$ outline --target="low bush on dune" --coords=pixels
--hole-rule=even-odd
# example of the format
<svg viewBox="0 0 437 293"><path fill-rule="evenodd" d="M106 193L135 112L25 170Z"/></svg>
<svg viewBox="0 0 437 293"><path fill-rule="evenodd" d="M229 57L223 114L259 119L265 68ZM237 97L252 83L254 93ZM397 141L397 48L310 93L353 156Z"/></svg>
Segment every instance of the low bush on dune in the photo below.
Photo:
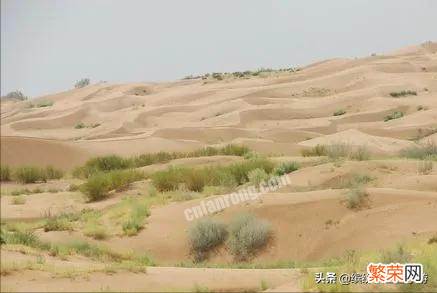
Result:
<svg viewBox="0 0 437 293"><path fill-rule="evenodd" d="M61 170L50 167L42 168L36 167L27 166L23 167L20 167L15 170L13 174L13 178L19 182L24 183L47 182L47 180L59 179L63 177L63 173Z"/></svg>
<svg viewBox="0 0 437 293"><path fill-rule="evenodd" d="M347 208L352 209L359 210L365 208L369 206L369 198L368 194L366 190L360 186L359 186L351 188L348 192L347 197Z"/></svg>
<svg viewBox="0 0 437 293"><path fill-rule="evenodd" d="M433 167L433 163L431 159L426 159L422 161L419 161L418 164L418 173L420 174L427 175L432 173Z"/></svg>
<svg viewBox="0 0 437 293"><path fill-rule="evenodd" d="M333 116L340 116L346 114L346 111L344 109L340 109L336 111L333 113Z"/></svg>
<svg viewBox="0 0 437 293"><path fill-rule="evenodd" d="M95 201L100 200L106 198L109 192L113 190L118 191L128 187L129 184L133 182L138 181L144 178L144 174L133 170L114 170L116 171L104 172L99 172L92 175L88 178L86 183L83 184L79 189L87 196L89 201Z"/></svg>
<svg viewBox="0 0 437 293"><path fill-rule="evenodd" d="M223 147L207 147L193 151L185 152L166 152L162 151L160 152L143 154L129 158L125 158L115 155L104 156L91 159L84 164L86 165L76 168L73 172L73 177L79 177L86 178L92 174L101 171L107 171L132 168L137 168L159 163L164 163L174 159L221 155L228 155L243 156L250 151L247 147L231 144Z"/></svg>
<svg viewBox="0 0 437 293"><path fill-rule="evenodd" d="M371 156L370 152L366 146L359 146L358 148L350 153L350 158L353 160L362 161L369 160Z"/></svg>
<svg viewBox="0 0 437 293"><path fill-rule="evenodd" d="M68 219L64 217L50 217L46 222L43 227L43 228L45 232L54 231L67 231L72 230L72 226Z"/></svg>
<svg viewBox="0 0 437 293"><path fill-rule="evenodd" d="M122 227L124 234L128 236L132 236L137 234L142 230L145 223L145 219L149 216L150 216L150 212L147 205L143 204L133 206L131 212L127 221L122 224Z"/></svg>
<svg viewBox="0 0 437 293"><path fill-rule="evenodd" d="M390 95L391 97L395 97L395 98L404 96L413 95L417 95L417 92L416 91L406 90L402 90L404 91L396 92L391 92Z"/></svg>
<svg viewBox="0 0 437 293"><path fill-rule="evenodd" d="M192 254L196 262L206 259L209 251L223 243L226 239L227 233L224 225L212 219L208 218L202 218L195 222L189 227L188 232L188 239L190 247L191 254Z"/></svg>
<svg viewBox="0 0 437 293"><path fill-rule="evenodd" d="M88 78L84 78L80 80L75 83L74 87L77 89L85 87L89 85L90 83L90 79Z"/></svg>
<svg viewBox="0 0 437 293"><path fill-rule="evenodd" d="M299 165L295 162L283 162L273 170L274 175L281 176L285 174L288 174L295 171L299 169Z"/></svg>
<svg viewBox="0 0 437 293"><path fill-rule="evenodd" d="M435 143L431 142L426 142L428 143L418 144L414 146L406 148L400 151L400 155L403 157L407 157L408 158L424 160L424 159L435 160L437 159L437 146Z"/></svg>
<svg viewBox="0 0 437 293"><path fill-rule="evenodd" d="M0 170L1 171L0 176L0 181L4 182L6 181L10 181L11 179L11 168L7 165L1 165Z"/></svg>
<svg viewBox="0 0 437 293"><path fill-rule="evenodd" d="M315 147L303 149L301 152L302 156L306 157L319 156L326 156L327 154L327 147L324 145L316 145Z"/></svg>
<svg viewBox="0 0 437 293"><path fill-rule="evenodd" d="M264 171L264 170L260 168L255 168L257 169L251 170L248 174L248 178L250 182L256 185L259 185L261 182L266 181L270 178L269 174Z"/></svg>
<svg viewBox="0 0 437 293"><path fill-rule="evenodd" d="M172 166L165 170L156 172L151 175L155 187L160 191L169 191L178 189L179 185L184 185L188 190L198 192L202 191L204 186L216 186L220 185L231 186L242 184L249 181L249 172L258 168L269 174L273 171L274 165L270 160L264 159L250 159L227 166L223 166L199 168L188 168L172 167Z"/></svg>
<svg viewBox="0 0 437 293"><path fill-rule="evenodd" d="M402 118L404 115L404 113L399 111L396 111L384 117L384 121L386 122L392 120Z"/></svg>
<svg viewBox="0 0 437 293"><path fill-rule="evenodd" d="M243 261L247 260L266 245L272 236L272 229L270 223L264 220L257 219L254 215L248 214L243 214L235 217L231 222L229 229L229 239L228 244L231 252L234 256L236 260Z"/></svg>

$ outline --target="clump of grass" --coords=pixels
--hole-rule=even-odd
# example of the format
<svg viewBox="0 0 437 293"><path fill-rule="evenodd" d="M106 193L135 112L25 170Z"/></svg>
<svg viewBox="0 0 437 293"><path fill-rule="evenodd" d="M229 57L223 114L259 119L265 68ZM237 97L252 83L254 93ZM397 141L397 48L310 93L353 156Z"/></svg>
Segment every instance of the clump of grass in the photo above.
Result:
<svg viewBox="0 0 437 293"><path fill-rule="evenodd" d="M437 236L435 236L431 237L428 241L428 244L437 244Z"/></svg>
<svg viewBox="0 0 437 293"><path fill-rule="evenodd" d="M235 217L232 221L229 228L230 238L228 244L231 252L237 260L243 261L248 259L267 244L272 235L272 229L270 223L264 220L257 219L254 215L248 214L244 214Z"/></svg>
<svg viewBox="0 0 437 293"><path fill-rule="evenodd" d="M67 218L63 217L50 217L50 218L46 220L46 222L43 227L45 232L54 231L68 231L73 230L71 223L69 222Z"/></svg>
<svg viewBox="0 0 437 293"><path fill-rule="evenodd" d="M132 207L131 213L128 220L124 223L123 223L122 227L124 234L128 236L132 236L138 234L143 228L145 221L145 220L150 214L150 212L146 204L139 204L141 205L136 205Z"/></svg>
<svg viewBox="0 0 437 293"><path fill-rule="evenodd" d="M273 170L273 174L278 175L276 176L281 176L285 174L288 174L295 171L299 169L299 165L295 162L283 162Z"/></svg>
<svg viewBox="0 0 437 293"><path fill-rule="evenodd" d="M326 153L329 158L333 160L337 160L341 158L345 158L349 156L351 152L351 147L348 145L344 143L336 143L338 144L334 144L327 146L326 151Z"/></svg>
<svg viewBox="0 0 437 293"><path fill-rule="evenodd" d="M248 173L248 178L250 182L256 185L259 185L261 182L266 181L269 179L269 174L264 171L263 169L259 168L252 170Z"/></svg>
<svg viewBox="0 0 437 293"><path fill-rule="evenodd" d="M433 167L433 163L431 159L427 160L425 160L418 162L418 173L420 174L427 175L432 173Z"/></svg>
<svg viewBox="0 0 437 293"><path fill-rule="evenodd" d="M100 123L94 123L86 124L82 122L77 123L74 127L76 129L91 128L95 128L101 125Z"/></svg>
<svg viewBox="0 0 437 293"><path fill-rule="evenodd" d="M417 95L417 92L415 91L407 90L403 90L399 92L391 92L390 95L391 96L396 98L399 97L411 95Z"/></svg>
<svg viewBox="0 0 437 293"><path fill-rule="evenodd" d="M44 107L48 107L53 105L54 103L53 101L49 100L41 100L43 101L39 101L36 106L39 108Z"/></svg>
<svg viewBox="0 0 437 293"><path fill-rule="evenodd" d="M126 169L130 167L131 165L130 161L121 157L117 155L110 155L104 156L94 158L87 161L84 166L77 168L72 172L75 177L84 177L86 178L95 173L100 172L111 171L115 170Z"/></svg>
<svg viewBox="0 0 437 293"><path fill-rule="evenodd" d="M87 196L89 201L95 201L100 200L106 198L109 192L113 190L119 191L125 188L127 188L130 183L137 181L145 177L142 173L132 170L115 170L115 171L95 173L88 178L86 183L81 186L81 191Z"/></svg>
<svg viewBox="0 0 437 293"><path fill-rule="evenodd" d="M414 159L418 159L422 160L427 159L433 160L437 159L437 145L430 141L426 143L420 144L401 150L400 152L400 156Z"/></svg>
<svg viewBox="0 0 437 293"><path fill-rule="evenodd" d="M22 205L26 203L26 198L23 196L14 196L11 200L11 204L16 205Z"/></svg>
<svg viewBox="0 0 437 293"><path fill-rule="evenodd" d="M347 208L351 209L358 210L365 208L369 206L369 198L368 194L366 190L360 186L359 186L351 188L348 192L347 197Z"/></svg>
<svg viewBox="0 0 437 293"><path fill-rule="evenodd" d="M0 180L1 182L10 181L11 179L11 168L7 165L1 165L0 170Z"/></svg>
<svg viewBox="0 0 437 293"><path fill-rule="evenodd" d="M386 122L392 120L402 118L404 115L404 113L399 111L396 111L384 117L384 121Z"/></svg>
<svg viewBox="0 0 437 293"><path fill-rule="evenodd" d="M370 152L366 146L359 146L358 148L350 153L350 158L353 160L362 161L369 160L370 158Z"/></svg>
<svg viewBox="0 0 437 293"><path fill-rule="evenodd" d="M302 156L306 157L319 156L326 156L327 154L327 147L324 145L316 145L315 147L304 149L301 152Z"/></svg>
<svg viewBox="0 0 437 293"><path fill-rule="evenodd" d="M191 252L196 262L202 261L207 258L209 251L223 243L226 239L227 233L224 225L210 218L202 218L195 222L189 227L188 232L188 239L190 247Z"/></svg>
<svg viewBox="0 0 437 293"><path fill-rule="evenodd" d="M86 125L82 122L77 123L74 127L75 129L79 129L86 128Z"/></svg>
<svg viewBox="0 0 437 293"><path fill-rule="evenodd" d="M346 111L343 109L338 109L340 110L336 110L333 114L333 116L340 116L346 114Z"/></svg>
<svg viewBox="0 0 437 293"><path fill-rule="evenodd" d="M92 238L96 240L104 240L108 238L109 236L107 231L104 227L96 225L92 225L86 229L84 233L87 236Z"/></svg>

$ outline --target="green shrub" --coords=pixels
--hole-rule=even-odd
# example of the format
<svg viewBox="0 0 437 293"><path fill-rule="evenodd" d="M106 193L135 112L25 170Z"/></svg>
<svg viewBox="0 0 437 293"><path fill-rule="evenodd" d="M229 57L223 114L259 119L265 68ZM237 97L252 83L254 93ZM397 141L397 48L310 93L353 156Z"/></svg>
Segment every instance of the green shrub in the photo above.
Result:
<svg viewBox="0 0 437 293"><path fill-rule="evenodd" d="M0 181L4 182L6 181L10 181L11 179L11 168L7 165L1 165L0 169L1 173L0 177Z"/></svg>
<svg viewBox="0 0 437 293"><path fill-rule="evenodd" d="M26 200L27 199L23 196L14 196L11 200L11 204L16 205L21 205L25 204Z"/></svg>
<svg viewBox="0 0 437 293"><path fill-rule="evenodd" d="M73 172L73 177L82 177L86 178L95 173L103 171L108 171L126 169L131 166L131 161L116 155L109 155L107 156L103 156L94 158L87 161L84 166L76 168Z"/></svg>
<svg viewBox="0 0 437 293"><path fill-rule="evenodd" d="M266 181L269 179L269 174L266 173L263 169L257 168L256 169L249 171L248 176L249 181L254 184L258 186L261 182Z"/></svg>
<svg viewBox="0 0 437 293"><path fill-rule="evenodd" d="M385 122L396 119L402 118L404 115L404 113L399 111L397 111L393 112L393 113L386 116L385 116L384 120Z"/></svg>
<svg viewBox="0 0 437 293"><path fill-rule="evenodd" d="M94 201L103 199L107 197L109 191L114 190L118 191L128 187L129 184L144 178L143 174L133 170L117 170L109 172L101 172L95 173L88 178L86 183L81 186L81 191L87 196L89 201Z"/></svg>
<svg viewBox="0 0 437 293"><path fill-rule="evenodd" d="M194 169L190 169L186 171L184 175L185 179L184 180L185 186L188 190L198 192L202 192L205 185L206 180L205 176L209 176L203 172L201 171L203 170Z"/></svg>
<svg viewBox="0 0 437 293"><path fill-rule="evenodd" d="M317 156L326 156L327 154L327 147L323 145L315 145L317 146L307 149L303 149L301 152L301 153L304 157Z"/></svg>
<svg viewBox="0 0 437 293"><path fill-rule="evenodd" d="M160 191L167 191L176 190L178 187L181 180L181 173L182 173L184 169L171 166L166 170L160 171L154 173L152 176L154 186Z"/></svg>
<svg viewBox="0 0 437 293"><path fill-rule="evenodd" d="M147 206L148 205L141 204L143 205L137 205L132 207L132 210L128 220L124 223L123 223L122 227L124 234L128 236L132 236L138 234L143 228L145 221L145 220L150 214L150 212Z"/></svg>
<svg viewBox="0 0 437 293"><path fill-rule="evenodd" d="M50 217L50 218L46 220L46 222L43 227L45 232L54 231L67 231L72 230L72 226L68 219L64 217Z"/></svg>
<svg viewBox="0 0 437 293"><path fill-rule="evenodd" d="M243 184L249 180L248 175L250 171L258 168L263 169L266 173L270 173L273 171L274 165L270 160L261 158L257 159L253 159L247 160L223 167L224 172L231 174L237 184Z"/></svg>
<svg viewBox="0 0 437 293"><path fill-rule="evenodd" d="M76 124L74 128L77 129L87 128L86 127L86 125L82 122L80 122Z"/></svg>
<svg viewBox="0 0 437 293"><path fill-rule="evenodd" d="M404 91L396 92L391 92L390 95L391 96L396 98L399 97L411 95L417 95L417 92L416 91L406 90L408 91L402 90Z"/></svg>
<svg viewBox="0 0 437 293"><path fill-rule="evenodd" d="M90 79L88 78L83 78L81 79L75 83L74 87L77 89L85 87L89 85L90 83Z"/></svg>
<svg viewBox="0 0 437 293"><path fill-rule="evenodd" d="M41 100L43 101L39 101L36 106L40 108L43 107L48 107L53 105L54 103L53 101L47 100Z"/></svg>
<svg viewBox="0 0 437 293"><path fill-rule="evenodd" d="M237 260L247 260L267 244L272 235L272 229L270 223L264 220L257 219L254 215L248 214L244 214L235 217L230 224L229 233L230 231L229 247L231 252Z"/></svg>
<svg viewBox="0 0 437 293"><path fill-rule="evenodd" d="M285 174L288 174L295 171L299 169L299 165L295 162L284 162L282 163L274 169L273 173L278 176L281 176Z"/></svg>
<svg viewBox="0 0 437 293"><path fill-rule="evenodd" d="M428 142L426 143L420 144L404 149L400 151L400 155L404 157L416 159L422 159L420 160L427 159L433 160L437 159L437 145L432 142Z"/></svg>
<svg viewBox="0 0 437 293"><path fill-rule="evenodd" d="M191 225L188 230L188 239L190 247L190 250L196 262L201 261L207 258L209 251L214 248L223 243L226 238L227 233L224 225L215 221L210 218L203 218L198 220Z"/></svg>
<svg viewBox="0 0 437 293"><path fill-rule="evenodd" d="M96 240L104 240L108 238L109 237L108 233L105 228L101 226L94 225L90 227L89 227L84 231L84 235L92 238Z"/></svg>
<svg viewBox="0 0 437 293"><path fill-rule="evenodd" d="M45 168L45 170L46 176L48 180L59 179L61 179L63 176L63 172L61 170L53 168L52 166L49 166Z"/></svg>
<svg viewBox="0 0 437 293"><path fill-rule="evenodd" d="M34 183L38 181L41 181L46 182L47 180L46 173L43 169L35 167L20 167L16 169L14 173L14 178L15 176L16 180L22 183Z"/></svg>
<svg viewBox="0 0 437 293"><path fill-rule="evenodd" d="M338 116L343 115L347 112L343 109L340 109L336 111L333 113L333 116Z"/></svg>

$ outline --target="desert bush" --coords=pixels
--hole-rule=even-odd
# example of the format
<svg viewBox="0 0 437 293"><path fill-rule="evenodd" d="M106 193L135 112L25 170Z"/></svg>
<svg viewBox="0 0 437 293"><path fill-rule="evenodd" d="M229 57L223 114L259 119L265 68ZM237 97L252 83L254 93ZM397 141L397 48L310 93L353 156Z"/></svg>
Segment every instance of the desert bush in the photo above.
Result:
<svg viewBox="0 0 437 293"><path fill-rule="evenodd" d="M203 191L203 187L205 186L206 179L205 177L209 175L201 171L203 170L193 169L188 169L190 170L186 170L184 182L187 189L191 191L199 192Z"/></svg>
<svg viewBox="0 0 437 293"><path fill-rule="evenodd" d="M68 219L64 217L49 217L51 218L47 219L43 227L43 228L45 232L54 231L67 231L72 230L72 226Z"/></svg>
<svg viewBox="0 0 437 293"><path fill-rule="evenodd" d="M343 109L338 109L340 110L336 110L333 114L333 116L340 116L345 114L347 112Z"/></svg>
<svg viewBox="0 0 437 293"><path fill-rule="evenodd" d="M104 156L93 158L87 161L84 166L76 168L73 172L73 176L78 177L84 177L86 178L93 174L98 172L125 169L130 167L131 163L129 160L116 155L107 155L109 156Z"/></svg>
<svg viewBox="0 0 437 293"><path fill-rule="evenodd" d="M77 129L87 128L86 127L86 125L82 122L80 122L76 124L74 128Z"/></svg>
<svg viewBox="0 0 437 293"><path fill-rule="evenodd" d="M21 91L18 90L10 92L3 97L1 98L6 98L6 99L22 101L27 100L27 98Z"/></svg>
<svg viewBox="0 0 437 293"><path fill-rule="evenodd" d="M341 158L345 158L349 156L351 152L351 146L348 145L343 143L336 143L338 144L334 144L327 146L327 148L326 153L329 158L333 160L336 160Z"/></svg>
<svg viewBox="0 0 437 293"><path fill-rule="evenodd" d="M181 174L183 173L185 169L184 169L171 166L166 170L160 171L154 173L151 177L152 177L154 186L160 191L168 191L177 189L181 180Z"/></svg>
<svg viewBox="0 0 437 293"><path fill-rule="evenodd" d="M229 173L235 180L236 184L242 184L249 181L248 174L250 171L259 168L264 170L268 174L273 171L274 165L270 160L262 158L252 159L237 163L227 166L223 167L224 173Z"/></svg>
<svg viewBox="0 0 437 293"><path fill-rule="evenodd" d="M417 145L407 148L406 148L400 151L400 155L404 157L416 159L422 159L420 160L427 159L433 160L437 159L437 145L432 142L426 142L428 143L418 144Z"/></svg>
<svg viewBox="0 0 437 293"><path fill-rule="evenodd" d="M326 156L327 154L327 147L323 145L315 145L317 146L307 149L303 149L301 152L301 153L304 157L317 156Z"/></svg>
<svg viewBox="0 0 437 293"><path fill-rule="evenodd" d="M384 120L385 122L396 119L402 118L404 115L404 113L399 111L396 111L392 113L386 116L385 116Z"/></svg>
<svg viewBox="0 0 437 293"><path fill-rule="evenodd" d="M0 176L0 181L4 182L6 181L10 181L11 179L11 168L7 165L1 165L0 170L1 171Z"/></svg>
<svg viewBox="0 0 437 293"><path fill-rule="evenodd" d="M235 217L231 222L229 228L230 238L228 244L231 252L237 260L247 260L267 244L272 235L272 229L270 223L264 220L257 219L254 215L248 214L244 214Z"/></svg>
<svg viewBox="0 0 437 293"><path fill-rule="evenodd" d="M351 188L348 192L347 197L347 208L351 209L355 209L358 210L369 206L369 201L368 194L365 189L359 186Z"/></svg>
<svg viewBox="0 0 437 293"><path fill-rule="evenodd" d="M188 229L188 239L190 247L191 252L194 257L195 261L200 261L204 260L207 256L209 251L214 248L223 243L226 238L227 233L224 225L215 221L210 218L202 218L193 223Z"/></svg>
<svg viewBox="0 0 437 293"><path fill-rule="evenodd" d="M55 167L49 166L47 167L46 167L44 171L45 171L46 178L49 180L57 179L61 179L63 176L64 175L62 170L54 168Z"/></svg>
<svg viewBox="0 0 437 293"><path fill-rule="evenodd" d="M39 101L36 105L36 107L40 108L43 107L48 107L53 105L54 103L53 101L47 100L41 100L43 101Z"/></svg>
<svg viewBox="0 0 437 293"><path fill-rule="evenodd" d="M256 168L256 169L249 171L248 176L249 181L254 184L258 186L261 182L266 181L269 179L269 174L264 171L264 170L260 168Z"/></svg>
<svg viewBox="0 0 437 293"><path fill-rule="evenodd" d="M104 227L95 225L93 225L85 229L84 234L85 235L92 238L96 240L104 240L108 238L109 236L107 231Z"/></svg>
<svg viewBox="0 0 437 293"><path fill-rule="evenodd" d="M130 183L137 181L145 177L142 173L132 170L115 170L108 172L101 172L95 173L88 178L86 183L83 184L80 189L87 196L89 201L94 201L103 199L107 197L109 191L114 190L118 191L123 189L127 187Z"/></svg>
<svg viewBox="0 0 437 293"><path fill-rule="evenodd" d="M281 176L285 174L288 174L295 171L299 169L299 165L295 162L283 162L273 170L273 173L278 176Z"/></svg>
<svg viewBox="0 0 437 293"><path fill-rule="evenodd" d="M421 174L426 175L431 174L431 173L433 169L433 164L432 160L425 160L418 162L418 173Z"/></svg>
<svg viewBox="0 0 437 293"><path fill-rule="evenodd" d="M366 146L359 146L358 148L350 153L350 158L353 160L362 161L371 159L370 158L370 152Z"/></svg>
<svg viewBox="0 0 437 293"><path fill-rule="evenodd" d="M411 95L417 95L417 92L416 91L406 90L402 90L404 91L396 92L391 92L390 95L391 96L396 98L399 97Z"/></svg>
<svg viewBox="0 0 437 293"><path fill-rule="evenodd" d="M88 78L84 78L76 82L74 86L76 89L85 87L89 85L90 83L90 79Z"/></svg>
<svg viewBox="0 0 437 293"><path fill-rule="evenodd" d="M144 226L145 220L150 214L150 212L146 204L139 204L141 205L136 205L132 207L132 210L128 220L124 223L123 223L122 227L124 234L128 236L132 236L138 234L138 232L142 230L143 226Z"/></svg>
<svg viewBox="0 0 437 293"><path fill-rule="evenodd" d="M15 169L14 176L16 180L22 183L34 183L38 181L42 181L46 183L47 179L46 173L44 169L35 167L26 166L24 167L20 167Z"/></svg>

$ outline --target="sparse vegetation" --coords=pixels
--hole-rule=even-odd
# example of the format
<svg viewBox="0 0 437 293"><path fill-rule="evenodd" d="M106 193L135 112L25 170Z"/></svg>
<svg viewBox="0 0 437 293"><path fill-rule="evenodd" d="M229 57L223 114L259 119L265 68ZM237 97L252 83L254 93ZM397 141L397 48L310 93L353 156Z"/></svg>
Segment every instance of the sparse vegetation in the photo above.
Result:
<svg viewBox="0 0 437 293"><path fill-rule="evenodd" d="M425 143L419 144L416 145L408 148L406 148L400 151L400 155L403 157L407 157L408 158L424 160L424 159L435 160L437 159L437 145L430 141Z"/></svg>
<svg viewBox="0 0 437 293"><path fill-rule="evenodd" d="M417 95L417 92L416 91L406 90L402 90L404 91L396 92L391 92L390 95L392 97L396 97L394 98L405 96L413 95Z"/></svg>
<svg viewBox="0 0 437 293"><path fill-rule="evenodd" d="M369 160L371 155L370 152L366 146L359 146L356 150L351 152L350 154L350 158L353 160L362 161Z"/></svg>
<svg viewBox="0 0 437 293"><path fill-rule="evenodd" d="M420 161L418 163L418 173L420 174L427 175L432 173L433 168L433 164L432 160L428 159L430 160L426 160Z"/></svg>
<svg viewBox="0 0 437 293"><path fill-rule="evenodd" d="M132 236L138 234L138 233L143 227L145 223L145 219L150 215L150 212L147 206L143 204L139 204L141 205L136 205L132 206L131 214L130 214L129 218L122 226L123 232L128 236Z"/></svg>
<svg viewBox="0 0 437 293"><path fill-rule="evenodd" d="M303 149L301 152L302 156L306 157L317 156L326 156L327 154L327 147L324 145L319 145L319 144L315 146L315 147Z"/></svg>
<svg viewBox="0 0 437 293"><path fill-rule="evenodd" d="M270 176L263 169L259 168L252 170L248 173L248 178L250 182L256 185L259 185L261 182L266 181L268 180Z"/></svg>
<svg viewBox="0 0 437 293"><path fill-rule="evenodd" d="M1 182L10 181L11 179L11 168L7 165L1 165L0 170L0 180Z"/></svg>
<svg viewBox="0 0 437 293"><path fill-rule="evenodd" d="M48 107L53 105L54 103L53 101L47 100L41 100L43 101L39 101L36 105L36 107L40 108L43 107Z"/></svg>
<svg viewBox="0 0 437 293"><path fill-rule="evenodd" d="M5 99L19 101L23 101L28 99L21 91L17 90L15 91L9 92L9 93L2 97L2 99Z"/></svg>
<svg viewBox="0 0 437 293"><path fill-rule="evenodd" d="M89 201L95 201L103 199L107 197L109 192L113 190L118 191L127 187L131 183L139 180L145 177L142 173L132 170L115 170L108 172L101 172L95 173L88 178L87 182L82 185L80 189L88 198Z"/></svg>
<svg viewBox="0 0 437 293"><path fill-rule="evenodd" d="M46 220L46 222L43 227L45 232L54 231L68 231L73 229L72 226L69 221L68 217L64 216L59 216L55 217L50 217L50 218Z"/></svg>
<svg viewBox="0 0 437 293"><path fill-rule="evenodd" d="M210 218L203 218L198 220L191 225L188 230L188 239L190 247L191 252L196 262L202 261L207 258L209 251L223 243L226 239L227 233L224 225Z"/></svg>
<svg viewBox="0 0 437 293"><path fill-rule="evenodd" d="M347 197L347 207L350 209L360 210L369 206L369 198L368 194L366 190L360 186L359 186L351 188L348 192Z"/></svg>
<svg viewBox="0 0 437 293"><path fill-rule="evenodd" d="M333 116L340 116L346 114L346 111L343 109L338 109L340 110L336 110L333 114Z"/></svg>
<svg viewBox="0 0 437 293"><path fill-rule="evenodd" d="M295 171L299 169L299 165L295 162L284 162L280 164L273 170L273 174L279 176L281 176L285 174L288 174Z"/></svg>
<svg viewBox="0 0 437 293"><path fill-rule="evenodd" d="M396 119L402 118L404 115L404 113L399 111L396 111L392 113L386 116L385 116L384 120L385 122Z"/></svg>
<svg viewBox="0 0 437 293"><path fill-rule="evenodd" d="M29 166L23 166L25 167L20 167L14 170L13 175L13 179L19 182L27 184L28 183L43 182L47 182L47 180L59 179L63 177L63 173L61 170L54 168L50 166L45 168L41 168Z"/></svg>
<svg viewBox="0 0 437 293"><path fill-rule="evenodd" d="M16 205L22 205L26 203L26 198L23 196L14 196L11 200L11 204Z"/></svg>
<svg viewBox="0 0 437 293"><path fill-rule="evenodd" d="M95 128L101 125L100 123L96 123L86 124L82 122L77 123L74 127L76 129L91 128Z"/></svg>
<svg viewBox="0 0 437 293"><path fill-rule="evenodd" d="M77 89L85 87L89 85L90 83L90 79L88 78L84 78L80 80L75 83L74 87Z"/></svg>
<svg viewBox="0 0 437 293"><path fill-rule="evenodd" d="M270 223L264 220L257 219L253 214L243 214L235 217L230 224L229 231L230 238L228 242L229 247L236 260L247 260L266 245L272 236L272 229Z"/></svg>

